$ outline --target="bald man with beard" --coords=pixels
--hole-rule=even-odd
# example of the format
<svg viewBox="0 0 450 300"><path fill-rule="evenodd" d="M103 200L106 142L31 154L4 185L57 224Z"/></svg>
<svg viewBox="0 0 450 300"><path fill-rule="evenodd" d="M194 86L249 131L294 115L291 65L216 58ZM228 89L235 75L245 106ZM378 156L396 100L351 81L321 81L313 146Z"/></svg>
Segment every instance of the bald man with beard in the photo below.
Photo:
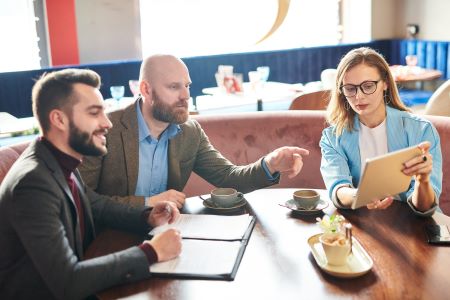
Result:
<svg viewBox="0 0 450 300"><path fill-rule="evenodd" d="M170 55L153 55L143 61L140 72L140 97L132 104L122 110L113 112L108 116L114 125L107 137L108 154L102 157L86 157L80 169L85 182L98 193L112 196L115 200L139 206L152 206L161 201L172 201L181 209L187 197L182 192L192 172L194 172L213 185L221 187L232 187L244 193L278 183L280 179L280 173L287 173L289 177L294 177L299 173L303 165L302 156L310 154L307 150L296 147L281 147L255 162L245 166L236 166L224 157L211 145L207 136L197 121L189 119L188 103L191 81L187 67L180 58Z"/></svg>

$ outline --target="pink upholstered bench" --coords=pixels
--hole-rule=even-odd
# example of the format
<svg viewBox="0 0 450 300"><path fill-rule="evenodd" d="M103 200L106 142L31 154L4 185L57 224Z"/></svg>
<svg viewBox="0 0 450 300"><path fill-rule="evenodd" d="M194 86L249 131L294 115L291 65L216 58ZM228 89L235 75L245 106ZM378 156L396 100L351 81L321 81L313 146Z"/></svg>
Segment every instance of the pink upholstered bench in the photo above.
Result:
<svg viewBox="0 0 450 300"><path fill-rule="evenodd" d="M299 111L259 112L228 115L200 115L194 116L199 122L205 131L213 145L226 157L236 164L246 164L254 161L273 150L279 147L287 145L299 146L310 150L310 155L304 159L304 166L300 175L292 179L283 177L278 187L296 187L325 188L319 169L321 154L319 144L322 130L326 125L323 111ZM434 124L440 134L443 159L443 186L440 201L440 206L444 213L450 216L450 117L424 116ZM15 145L0 148L0 183L13 163L29 143L22 143ZM213 187L193 173L184 191L189 196L207 194Z"/></svg>
<svg viewBox="0 0 450 300"><path fill-rule="evenodd" d="M228 115L201 115L195 116L208 136L212 144L226 157L236 164L246 164L254 161L278 147L286 145L300 146L309 150L310 154L304 161L304 167L301 173L294 179L282 178L281 183L275 187L296 187L325 188L320 172L320 164L321 154L319 144L322 130L326 126L324 112L318 111L299 110L297 111L259 112ZM450 117L424 116L434 124L440 135L443 160L443 186L440 201L440 207L446 214L450 216ZM194 174L188 182L185 192L190 196L209 193L212 186Z"/></svg>

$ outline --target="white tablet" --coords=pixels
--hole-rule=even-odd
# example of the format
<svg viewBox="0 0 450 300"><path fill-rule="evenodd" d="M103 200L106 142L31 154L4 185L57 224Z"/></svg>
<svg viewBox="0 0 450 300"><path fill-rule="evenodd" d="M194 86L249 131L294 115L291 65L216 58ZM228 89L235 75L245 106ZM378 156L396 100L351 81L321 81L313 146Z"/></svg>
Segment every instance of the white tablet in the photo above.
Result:
<svg viewBox="0 0 450 300"><path fill-rule="evenodd" d="M383 199L388 196L394 196L407 190L411 181L411 177L404 174L401 170L404 168L403 163L423 153L417 146L411 147L388 153L387 154L366 160L365 168L359 182L357 193L350 208L355 209L366 205L377 199Z"/></svg>

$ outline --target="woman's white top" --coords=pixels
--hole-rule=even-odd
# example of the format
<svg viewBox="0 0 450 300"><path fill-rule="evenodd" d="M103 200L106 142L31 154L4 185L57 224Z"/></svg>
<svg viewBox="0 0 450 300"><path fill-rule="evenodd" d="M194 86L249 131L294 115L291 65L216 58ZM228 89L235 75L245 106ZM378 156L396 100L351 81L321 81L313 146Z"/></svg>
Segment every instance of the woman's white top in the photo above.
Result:
<svg viewBox="0 0 450 300"><path fill-rule="evenodd" d="M359 143L361 163L361 175L363 173L365 166L366 159L372 158L378 156L388 153L387 133L386 122L385 118L384 121L376 127L370 128L366 126L360 122Z"/></svg>
<svg viewBox="0 0 450 300"><path fill-rule="evenodd" d="M362 175L365 167L366 158L367 159L371 158L388 153L387 133L386 122L385 118L384 121L377 126L372 128L366 126L360 122L359 140L359 144L361 164L361 173ZM337 195L337 191L340 187L344 186L348 186L348 184L338 184L334 189L333 193L332 193L334 200L338 199Z"/></svg>

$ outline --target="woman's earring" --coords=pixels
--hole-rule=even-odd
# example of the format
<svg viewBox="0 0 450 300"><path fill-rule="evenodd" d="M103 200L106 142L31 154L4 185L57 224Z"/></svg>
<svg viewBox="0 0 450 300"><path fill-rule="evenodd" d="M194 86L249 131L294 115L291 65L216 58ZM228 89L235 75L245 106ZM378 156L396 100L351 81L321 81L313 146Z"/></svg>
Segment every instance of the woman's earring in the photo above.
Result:
<svg viewBox="0 0 450 300"><path fill-rule="evenodd" d="M344 104L344 108L348 111L350 108L349 102L347 101L345 101Z"/></svg>
<svg viewBox="0 0 450 300"><path fill-rule="evenodd" d="M388 93L386 89L383 93L384 94L383 96L385 104L388 105L391 103L391 99L389 95L388 94Z"/></svg>

